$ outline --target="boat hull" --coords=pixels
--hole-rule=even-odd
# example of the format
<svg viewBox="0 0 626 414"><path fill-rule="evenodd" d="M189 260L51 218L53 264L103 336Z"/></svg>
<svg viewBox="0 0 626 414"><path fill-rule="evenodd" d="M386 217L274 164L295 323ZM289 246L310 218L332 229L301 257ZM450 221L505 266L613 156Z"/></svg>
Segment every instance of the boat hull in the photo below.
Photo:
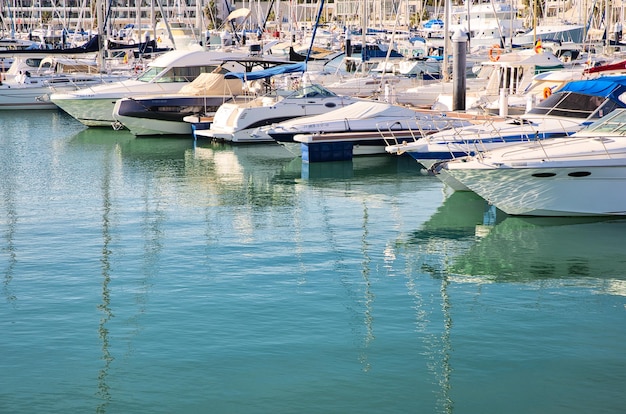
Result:
<svg viewBox="0 0 626 414"><path fill-rule="evenodd" d="M122 77L115 77L105 78L97 76L91 77L87 76L83 76L79 79L75 79L60 76L42 80L34 80L29 83L18 84L6 82L0 85L0 110L28 110L32 109L41 110L53 110L57 109L57 105L49 99L52 93L70 93L79 89L104 84L122 79Z"/></svg>
<svg viewBox="0 0 626 414"><path fill-rule="evenodd" d="M192 135L192 124L185 121L185 117L206 112L207 108L214 108L231 99L222 96L164 97L136 98L125 98L117 101L113 110L114 119L128 129L133 135L140 136L169 135Z"/></svg>
<svg viewBox="0 0 626 414"><path fill-rule="evenodd" d="M115 103L119 97L111 97L95 99L90 99L78 98L72 99L71 95L62 94L59 100L55 93L52 97L53 102L61 109L83 124L90 127L111 127L115 121L113 117L113 110Z"/></svg>
<svg viewBox="0 0 626 414"><path fill-rule="evenodd" d="M94 88L93 92L89 89L82 89L74 93L55 93L50 96L51 101L63 110L83 124L92 127L111 127L115 121L113 114L113 110L117 101L128 96L156 93L154 85L146 82L131 81L124 82L119 85L112 85L107 88L107 93L99 93L99 88ZM175 93L183 86L179 83L162 83L158 85L158 93Z"/></svg>
<svg viewBox="0 0 626 414"><path fill-rule="evenodd" d="M501 210L511 215L552 216L595 216L626 215L626 166L617 165L608 167L533 168L491 169L449 169L448 173Z"/></svg>
<svg viewBox="0 0 626 414"><path fill-rule="evenodd" d="M38 109L43 110L56 109L56 105L45 98L45 95L50 94L50 89L47 87L32 87L28 88L10 87L0 87L0 110L23 110Z"/></svg>

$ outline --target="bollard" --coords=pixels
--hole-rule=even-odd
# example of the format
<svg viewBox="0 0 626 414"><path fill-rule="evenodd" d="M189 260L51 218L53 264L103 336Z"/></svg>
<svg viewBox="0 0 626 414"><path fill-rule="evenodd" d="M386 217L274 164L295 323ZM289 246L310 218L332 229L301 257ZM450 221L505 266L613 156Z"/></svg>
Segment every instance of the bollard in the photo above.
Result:
<svg viewBox="0 0 626 414"><path fill-rule="evenodd" d="M452 37L453 45L453 96L452 111L464 111L466 108L466 75L465 71L466 63L466 50L467 34L460 29L458 29Z"/></svg>
<svg viewBox="0 0 626 414"><path fill-rule="evenodd" d="M508 99L507 88L501 88L500 90L499 103L499 115L502 117L507 117L508 115Z"/></svg>

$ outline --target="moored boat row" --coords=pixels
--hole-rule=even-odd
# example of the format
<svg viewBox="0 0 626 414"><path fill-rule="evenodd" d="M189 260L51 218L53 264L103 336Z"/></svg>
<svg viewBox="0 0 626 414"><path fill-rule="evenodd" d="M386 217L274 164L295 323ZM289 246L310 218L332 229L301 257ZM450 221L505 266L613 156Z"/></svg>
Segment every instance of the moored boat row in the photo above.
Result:
<svg viewBox="0 0 626 414"><path fill-rule="evenodd" d="M305 64L278 57L254 56L242 49L241 53L202 51L170 51L148 64L145 72L133 79L62 93L51 93L49 101L87 126L126 127L136 136L177 134L197 139L208 138L237 143L280 142L308 162L349 159L353 156L377 154L407 154L453 189L474 191L509 214L554 215L625 215L626 208L619 208L622 199L613 196L615 203L592 207L565 203L522 205L520 200L539 199L539 194L532 195L532 183L510 201L504 185L492 185L499 175L507 183L517 176L509 171L523 165L553 165L562 159L584 160L594 166L606 155L608 168L618 168L621 153L613 130L594 142L588 131L607 131L619 123L623 117L610 118L615 111L625 107L626 77L577 68L580 80L561 78L560 83L545 87L537 105L528 105L521 117L477 117L478 112L431 111L390 103L393 94L381 93L366 99L338 94L328 87L312 82ZM546 81L547 77L522 78L525 69L510 68L494 71L489 80L515 89L537 92L536 83ZM593 175L601 180L595 195L608 190L607 180L581 162L568 172L570 190L576 188L574 182L591 185L582 179ZM531 172L531 177L548 178L559 176L557 172ZM7 89L19 89L17 84L38 83L31 74L29 81L23 79L13 87L7 82ZM538 156L543 151L543 161L520 161ZM569 135L579 140L569 142ZM485 176L486 184L478 183Z"/></svg>

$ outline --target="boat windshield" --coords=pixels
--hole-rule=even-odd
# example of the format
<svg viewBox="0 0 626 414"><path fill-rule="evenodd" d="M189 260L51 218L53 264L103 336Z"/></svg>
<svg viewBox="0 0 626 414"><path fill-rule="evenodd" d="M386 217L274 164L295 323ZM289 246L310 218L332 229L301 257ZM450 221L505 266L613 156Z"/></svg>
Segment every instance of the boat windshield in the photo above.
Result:
<svg viewBox="0 0 626 414"><path fill-rule="evenodd" d="M609 116L607 116L593 123L585 130L585 134L590 134L618 136L622 136L626 135L626 109L617 109Z"/></svg>
<svg viewBox="0 0 626 414"><path fill-rule="evenodd" d="M147 82L151 82L158 74L162 72L165 68L161 67L149 67L146 71L141 74L137 79L140 81Z"/></svg>
<svg viewBox="0 0 626 414"><path fill-rule="evenodd" d="M600 96L593 96L572 92L556 92L541 102L535 107L528 112L528 114L590 119L588 118L599 118L611 112L618 107L617 103L607 98Z"/></svg>
<svg viewBox="0 0 626 414"><path fill-rule="evenodd" d="M140 80L138 81L160 83L183 82L187 83L192 81L198 77L202 73L212 73L219 65L209 65L207 66L173 67L168 69L166 72L162 73L166 68L160 67L150 67L136 79Z"/></svg>
<svg viewBox="0 0 626 414"><path fill-rule="evenodd" d="M335 93L317 84L313 84L301 88L295 91L287 97L292 98L317 98L332 97L337 96Z"/></svg>

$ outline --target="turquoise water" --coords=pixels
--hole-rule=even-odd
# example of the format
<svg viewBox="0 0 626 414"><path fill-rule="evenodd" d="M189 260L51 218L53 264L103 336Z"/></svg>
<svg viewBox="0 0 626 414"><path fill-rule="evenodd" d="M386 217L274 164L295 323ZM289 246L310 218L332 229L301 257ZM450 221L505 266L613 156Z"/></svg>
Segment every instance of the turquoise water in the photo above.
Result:
<svg viewBox="0 0 626 414"><path fill-rule="evenodd" d="M88 129L59 112L0 113L0 291L0 413L622 413L626 404L626 220L522 219L489 210L484 201L470 193L448 193L436 178L419 175L415 162L403 157L369 157L347 162L304 165L277 146L231 146L181 139L136 139L124 131Z"/></svg>

